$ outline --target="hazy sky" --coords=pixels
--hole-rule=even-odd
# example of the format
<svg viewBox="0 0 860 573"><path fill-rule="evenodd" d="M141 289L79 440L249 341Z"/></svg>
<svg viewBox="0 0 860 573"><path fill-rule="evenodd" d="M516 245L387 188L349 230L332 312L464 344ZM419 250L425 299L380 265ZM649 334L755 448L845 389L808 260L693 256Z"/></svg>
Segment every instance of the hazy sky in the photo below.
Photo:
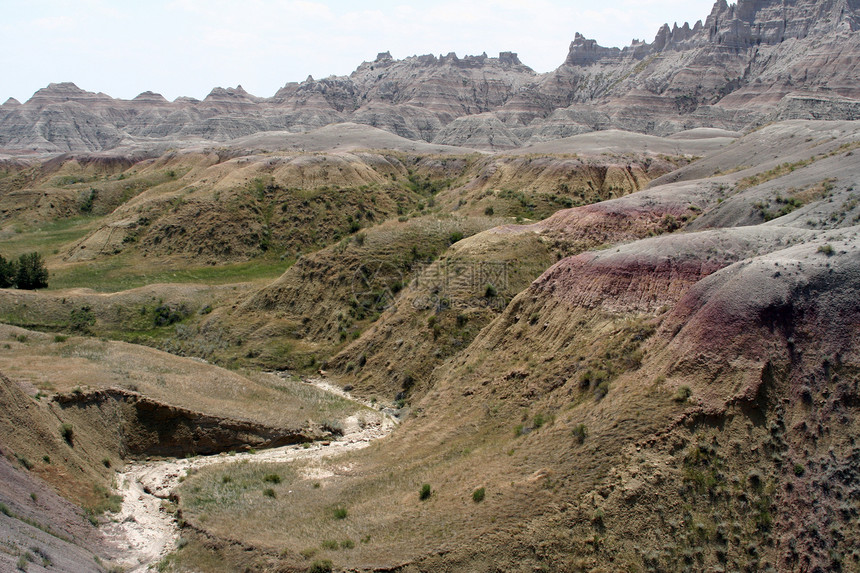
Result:
<svg viewBox="0 0 860 573"><path fill-rule="evenodd" d="M233 87L240 84L253 95L269 97L287 82L350 73L361 63L388 49L397 60L418 54L499 55L500 51L517 51L522 62L539 72L550 71L562 63L576 31L606 46L627 46L633 38L651 41L661 24L706 19L714 0L475 0L437 0L432 2L316 0L0 0L0 103L10 96L24 102L38 89L52 82L72 81L84 89L127 99L149 89L171 99L184 95L202 99L214 86Z"/></svg>

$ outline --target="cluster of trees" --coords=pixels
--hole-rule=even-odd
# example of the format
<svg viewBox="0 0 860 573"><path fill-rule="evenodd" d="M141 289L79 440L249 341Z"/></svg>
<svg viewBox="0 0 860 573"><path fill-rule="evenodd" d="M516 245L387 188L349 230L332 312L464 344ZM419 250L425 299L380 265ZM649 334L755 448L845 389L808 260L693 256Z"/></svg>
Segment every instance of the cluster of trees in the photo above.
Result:
<svg viewBox="0 0 860 573"><path fill-rule="evenodd" d="M21 255L17 260L7 260L0 254L0 288L9 288L14 287L31 290L48 287L48 271L39 253L34 252Z"/></svg>

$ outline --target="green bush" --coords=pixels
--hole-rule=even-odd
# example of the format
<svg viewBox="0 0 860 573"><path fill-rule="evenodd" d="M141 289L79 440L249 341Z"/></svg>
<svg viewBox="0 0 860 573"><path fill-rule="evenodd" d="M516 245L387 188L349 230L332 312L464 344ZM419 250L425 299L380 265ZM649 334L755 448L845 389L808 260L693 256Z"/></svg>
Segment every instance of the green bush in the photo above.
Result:
<svg viewBox="0 0 860 573"><path fill-rule="evenodd" d="M474 503L479 503L483 501L485 497L485 488L481 487L473 491L472 498Z"/></svg>
<svg viewBox="0 0 860 573"><path fill-rule="evenodd" d="M267 497L273 498L277 497L275 491L271 488L267 488L263 490L263 495Z"/></svg>
<svg viewBox="0 0 860 573"><path fill-rule="evenodd" d="M340 507L336 507L338 508L335 508L333 513L336 520L337 519L342 520L342 519L346 519L348 515L348 512L346 508Z"/></svg>
<svg viewBox="0 0 860 573"><path fill-rule="evenodd" d="M432 494L432 490L430 484L425 483L421 487L419 494L419 499L423 501L429 499Z"/></svg>
<svg viewBox="0 0 860 573"><path fill-rule="evenodd" d="M72 425L67 423L63 423L60 428L60 434L68 445L73 446L74 431Z"/></svg>
<svg viewBox="0 0 860 573"><path fill-rule="evenodd" d="M315 561L311 566L308 573L331 573L333 569L333 563L329 560L321 560L319 561Z"/></svg>
<svg viewBox="0 0 860 573"><path fill-rule="evenodd" d="M573 429L573 435L581 445L585 440L588 435L588 431L586 426L582 423L578 423Z"/></svg>
<svg viewBox="0 0 860 573"><path fill-rule="evenodd" d="M82 199L80 207L80 212L87 214L91 213L93 209L94 203L98 195L98 191L91 187L88 192L85 193Z"/></svg>
<svg viewBox="0 0 860 573"><path fill-rule="evenodd" d="M673 400L677 402L686 402L690 396L691 396L692 392L689 386L684 385L684 386L679 387L673 397Z"/></svg>
<svg viewBox="0 0 860 573"><path fill-rule="evenodd" d="M281 477L279 474L273 473L269 473L271 474L267 474L263 477L263 481L271 483L277 484L281 483Z"/></svg>
<svg viewBox="0 0 860 573"><path fill-rule="evenodd" d="M168 326L181 321L189 316L190 312L186 306L182 304L177 307L173 307L169 305L162 304L155 309L153 320L156 327Z"/></svg>
<svg viewBox="0 0 860 573"><path fill-rule="evenodd" d="M73 309L70 314L69 327L74 331L86 333L89 332L90 328L88 328L96 323L96 318L89 305L85 305L77 309Z"/></svg>

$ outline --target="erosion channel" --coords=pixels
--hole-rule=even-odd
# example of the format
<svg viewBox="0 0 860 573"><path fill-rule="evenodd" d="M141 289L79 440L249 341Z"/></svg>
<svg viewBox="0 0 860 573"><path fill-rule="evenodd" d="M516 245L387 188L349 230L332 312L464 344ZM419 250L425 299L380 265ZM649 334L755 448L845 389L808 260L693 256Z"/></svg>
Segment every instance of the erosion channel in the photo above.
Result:
<svg viewBox="0 0 860 573"><path fill-rule="evenodd" d="M116 476L117 491L123 496L122 508L109 525L104 526L105 533L121 555L117 563L133 573L146 571L175 549L180 538L180 528L175 514L168 509L175 497L175 491L185 476L196 469L216 464L234 463L246 461L250 463L267 463L290 462L299 460L314 462L310 465L318 478L327 475L326 466L332 455L363 448L390 433L398 422L395 417L384 411L372 412L368 410L351 416L343 421L342 435L337 439L279 447L265 450L192 457L181 459L167 459L129 463ZM320 378L303 378L304 382L346 399L356 401L348 393Z"/></svg>

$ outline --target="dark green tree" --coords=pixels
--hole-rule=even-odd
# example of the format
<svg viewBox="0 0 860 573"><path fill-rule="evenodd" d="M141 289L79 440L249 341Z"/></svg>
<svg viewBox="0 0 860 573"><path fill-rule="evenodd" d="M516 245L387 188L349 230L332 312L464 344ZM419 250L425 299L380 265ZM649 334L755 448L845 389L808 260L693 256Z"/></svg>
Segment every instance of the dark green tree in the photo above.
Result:
<svg viewBox="0 0 860 573"><path fill-rule="evenodd" d="M8 261L0 254L0 288L8 288L14 286L16 280L17 268L14 261Z"/></svg>
<svg viewBox="0 0 860 573"><path fill-rule="evenodd" d="M16 279L16 284L17 288L31 290L48 287L48 271L39 253L34 252L21 255L18 261Z"/></svg>

